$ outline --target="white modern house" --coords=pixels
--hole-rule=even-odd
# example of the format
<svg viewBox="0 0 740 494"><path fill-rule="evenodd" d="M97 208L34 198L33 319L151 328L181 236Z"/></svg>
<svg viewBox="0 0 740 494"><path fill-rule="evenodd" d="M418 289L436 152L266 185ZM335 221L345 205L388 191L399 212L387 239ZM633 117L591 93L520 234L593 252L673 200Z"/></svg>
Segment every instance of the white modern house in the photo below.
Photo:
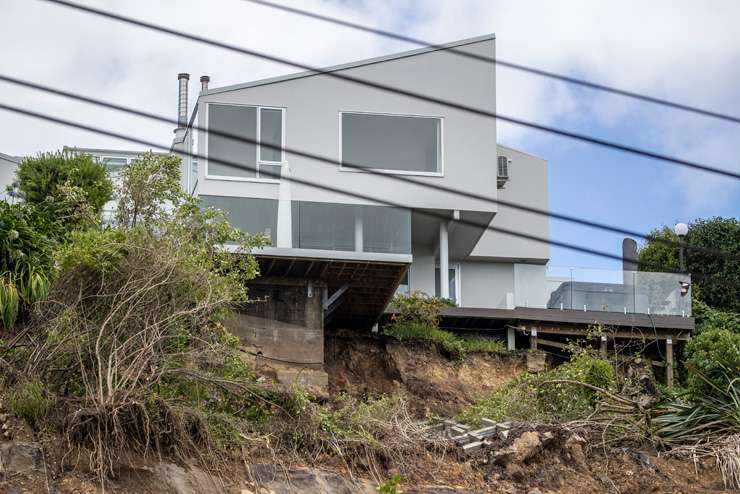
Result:
<svg viewBox="0 0 740 494"><path fill-rule="evenodd" d="M538 331L558 335L586 334L589 325L597 323L625 329L617 336L630 338L649 329L666 342L687 337L694 325L690 316L690 276L635 272L634 261L605 276L570 269L548 278L549 222L544 212L548 209L547 160L497 143L495 119L437 102L403 95L341 79L345 76L491 112L496 112L496 66L457 53L462 51L486 57L495 57L495 37L490 35L322 69L223 87L209 87L210 78L204 75L193 112L187 112L189 74L179 74L178 125L171 150L183 157L183 187L206 204L225 210L234 224L247 232L268 234L272 244L255 251L262 274L249 289L261 302L245 309L235 324L235 332L273 358L306 363L322 363L325 326L368 329L381 317L394 293L415 290L453 299L457 305L444 311L447 327L507 331L510 348L526 333L536 349ZM530 235L525 239L504 231ZM502 204L523 205L528 211Z"/></svg>
<svg viewBox="0 0 740 494"><path fill-rule="evenodd" d="M419 290L453 299L462 307L514 308L516 279L544 275L549 255L548 244L485 230L487 225L548 237L547 217L496 205L496 198L547 210L547 162L542 158L497 144L495 119L337 79L329 74L338 73L494 112L496 108L496 75L494 65L453 53L450 49L491 57L495 56L495 37L490 35L460 41L437 48L422 49L326 68L321 73L307 72L219 88L209 87L205 77L188 126L182 105L174 149L185 153L186 187L208 204L225 209L235 224L248 231L268 233L273 244L257 253L263 257L383 263L408 267L400 282L400 290ZM323 183L337 190L329 191L286 180L290 178ZM485 201L439 190L437 185L493 199ZM290 152L296 150L332 159L329 164ZM187 101L187 74L180 74L181 101ZM238 135L257 143L239 142L222 134ZM358 198L352 193L377 199ZM403 207L389 207L384 201Z"/></svg>

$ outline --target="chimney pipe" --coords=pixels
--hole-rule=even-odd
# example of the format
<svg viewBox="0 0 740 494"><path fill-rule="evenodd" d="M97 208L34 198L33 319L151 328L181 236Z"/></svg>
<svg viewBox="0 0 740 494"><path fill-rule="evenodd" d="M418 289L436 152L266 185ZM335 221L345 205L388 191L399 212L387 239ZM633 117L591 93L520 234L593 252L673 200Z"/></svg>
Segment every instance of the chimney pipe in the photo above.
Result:
<svg viewBox="0 0 740 494"><path fill-rule="evenodd" d="M628 237L623 239L622 246L623 274L623 284L628 285L634 284L633 272L637 271L638 265L637 244L634 239Z"/></svg>
<svg viewBox="0 0 740 494"><path fill-rule="evenodd" d="M210 77L208 75L204 75L200 77L201 87L201 92L207 91L208 89L208 85L210 81Z"/></svg>
<svg viewBox="0 0 740 494"><path fill-rule="evenodd" d="M189 74L185 73L180 73L178 76L179 91L178 104L178 128L185 128L187 124L188 96L188 88Z"/></svg>

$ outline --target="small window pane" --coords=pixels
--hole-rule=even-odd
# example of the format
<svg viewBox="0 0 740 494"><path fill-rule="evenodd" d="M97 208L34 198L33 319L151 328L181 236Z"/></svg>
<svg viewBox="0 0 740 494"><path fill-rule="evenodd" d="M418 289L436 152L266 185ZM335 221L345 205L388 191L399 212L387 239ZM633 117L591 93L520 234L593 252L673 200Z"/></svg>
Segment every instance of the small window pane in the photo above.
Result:
<svg viewBox="0 0 740 494"><path fill-rule="evenodd" d="M281 165L273 165L259 164L259 178L279 180L281 176Z"/></svg>
<svg viewBox="0 0 740 494"><path fill-rule="evenodd" d="M111 157L107 158L103 158L102 161L106 168L109 173L116 173L121 171L128 163L126 158L120 158Z"/></svg>
<svg viewBox="0 0 740 494"><path fill-rule="evenodd" d="M440 120L436 118L425 118L389 115L342 113L342 164L349 167L398 170L420 172L438 172L440 168L441 142Z"/></svg>
<svg viewBox="0 0 740 494"><path fill-rule="evenodd" d="M456 285L457 281L456 276L456 269L452 268L449 271L449 298L457 303L456 296L457 294L456 289ZM440 269L438 266L435 270L435 296L439 297L441 296L440 283Z"/></svg>
<svg viewBox="0 0 740 494"><path fill-rule="evenodd" d="M363 215L363 251L368 252L411 254L411 211L383 206L362 206L362 211L357 213Z"/></svg>
<svg viewBox="0 0 740 494"><path fill-rule="evenodd" d="M256 177L256 147L255 143L240 141L235 139L208 133L208 175L239 177ZM256 141L256 108L243 106L219 105L210 104L208 108L208 125L210 129Z"/></svg>
<svg viewBox="0 0 740 494"><path fill-rule="evenodd" d="M260 161L282 162L282 111L277 109L260 109Z"/></svg>
<svg viewBox="0 0 740 494"><path fill-rule="evenodd" d="M355 207L351 205L298 201L294 201L292 205L293 246L298 248L349 251L354 251L354 215Z"/></svg>

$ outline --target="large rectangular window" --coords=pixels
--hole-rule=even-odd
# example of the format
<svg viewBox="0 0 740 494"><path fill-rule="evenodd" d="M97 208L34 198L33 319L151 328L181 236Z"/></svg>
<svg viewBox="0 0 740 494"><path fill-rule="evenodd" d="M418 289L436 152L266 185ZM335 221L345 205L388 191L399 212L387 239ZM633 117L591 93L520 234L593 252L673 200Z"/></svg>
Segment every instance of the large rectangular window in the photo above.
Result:
<svg viewBox="0 0 740 494"><path fill-rule="evenodd" d="M245 232L253 234L263 233L271 237L271 246L276 244L278 206L278 201L271 199L200 195L202 205L215 207L224 211L232 225Z"/></svg>
<svg viewBox="0 0 740 494"><path fill-rule="evenodd" d="M378 253L411 254L411 212L390 207L379 206L293 201L292 207L293 248L371 252Z"/></svg>
<svg viewBox="0 0 740 494"><path fill-rule="evenodd" d="M344 112L341 114L341 165L347 169L364 168L415 173L442 173L442 120L437 117L426 117Z"/></svg>
<svg viewBox="0 0 740 494"><path fill-rule="evenodd" d="M208 128L222 134L232 135L237 138L228 137L212 132L207 133L207 151L208 157L207 172L208 178L255 179L279 179L279 167L283 160L283 126L284 110L277 108L267 108L250 106L215 104L208 104Z"/></svg>

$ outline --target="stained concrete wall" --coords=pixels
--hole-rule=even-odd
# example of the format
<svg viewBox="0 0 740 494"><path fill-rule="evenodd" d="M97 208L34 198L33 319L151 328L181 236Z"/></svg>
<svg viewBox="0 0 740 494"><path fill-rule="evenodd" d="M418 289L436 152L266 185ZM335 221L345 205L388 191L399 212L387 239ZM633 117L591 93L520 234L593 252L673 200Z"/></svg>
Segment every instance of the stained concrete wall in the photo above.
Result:
<svg viewBox="0 0 740 494"><path fill-rule="evenodd" d="M248 285L250 297L254 301L238 312L228 325L230 330L246 343L255 347L257 352L268 358L293 363L321 366L324 360L323 310L322 297L324 285L319 282L311 282L307 280L277 279L267 278Z"/></svg>

